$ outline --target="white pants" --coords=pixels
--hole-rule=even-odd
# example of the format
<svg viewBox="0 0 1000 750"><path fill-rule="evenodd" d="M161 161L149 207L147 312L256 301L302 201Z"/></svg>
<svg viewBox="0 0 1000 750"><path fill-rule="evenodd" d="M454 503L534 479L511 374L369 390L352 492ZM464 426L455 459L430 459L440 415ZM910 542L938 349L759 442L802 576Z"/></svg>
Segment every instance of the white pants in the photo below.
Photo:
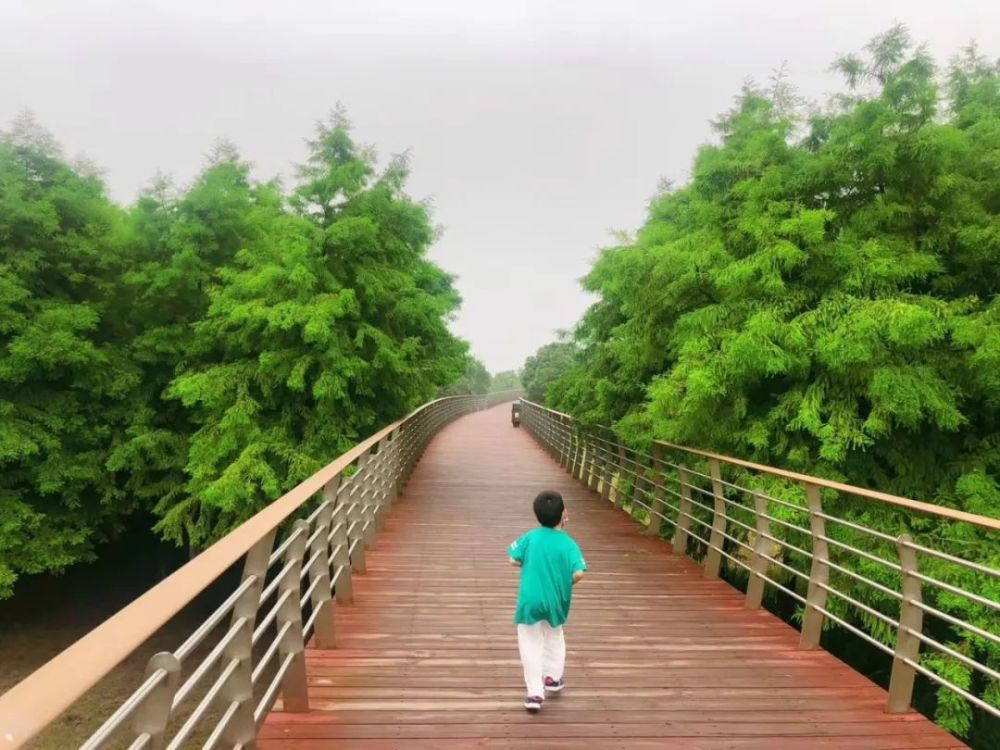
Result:
<svg viewBox="0 0 1000 750"><path fill-rule="evenodd" d="M552 627L547 621L541 621L532 625L517 624L518 643L528 697L544 697L544 677L550 677L557 681L562 679L565 665L566 646L562 627Z"/></svg>

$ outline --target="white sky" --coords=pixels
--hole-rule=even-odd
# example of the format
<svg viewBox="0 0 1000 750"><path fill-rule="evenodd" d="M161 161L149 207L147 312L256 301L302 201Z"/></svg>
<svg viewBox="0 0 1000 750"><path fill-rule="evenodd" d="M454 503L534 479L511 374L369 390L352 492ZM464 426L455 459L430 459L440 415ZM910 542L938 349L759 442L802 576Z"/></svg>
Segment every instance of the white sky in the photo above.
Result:
<svg viewBox="0 0 1000 750"><path fill-rule="evenodd" d="M262 178L291 173L290 164L304 156L303 138L338 100L347 106L358 140L375 145L382 156L413 148L412 196L432 198L445 236L431 251L434 259L457 276L465 303L454 327L492 371L515 368L559 329L572 327L589 302L577 283L613 229L637 229L660 176L684 181L696 147L710 137L708 121L728 106L748 75L762 81L784 60L801 92L816 99L840 86L827 67L836 55L856 50L895 21L905 22L942 62L974 36L989 56L1000 56L1000 3L983 0L880 0L783 0L672 2L665 0L570 1L388 0L0 0L0 124L29 107L73 154L84 153L104 169L113 197L125 203L160 169L184 184L197 173L212 142L221 135L234 140Z"/></svg>

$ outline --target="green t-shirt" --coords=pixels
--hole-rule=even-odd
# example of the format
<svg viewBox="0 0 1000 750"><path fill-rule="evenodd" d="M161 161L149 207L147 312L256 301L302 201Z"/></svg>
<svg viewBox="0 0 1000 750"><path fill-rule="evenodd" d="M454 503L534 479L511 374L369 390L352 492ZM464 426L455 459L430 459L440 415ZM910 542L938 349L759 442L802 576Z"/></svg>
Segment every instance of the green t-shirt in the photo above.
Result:
<svg viewBox="0 0 1000 750"><path fill-rule="evenodd" d="M574 573L586 570L586 564L579 546L569 535L562 531L539 526L508 546L508 555L521 563L520 585L514 619L515 623L530 625L543 620L555 628L564 624L568 616L572 593L572 577Z"/></svg>

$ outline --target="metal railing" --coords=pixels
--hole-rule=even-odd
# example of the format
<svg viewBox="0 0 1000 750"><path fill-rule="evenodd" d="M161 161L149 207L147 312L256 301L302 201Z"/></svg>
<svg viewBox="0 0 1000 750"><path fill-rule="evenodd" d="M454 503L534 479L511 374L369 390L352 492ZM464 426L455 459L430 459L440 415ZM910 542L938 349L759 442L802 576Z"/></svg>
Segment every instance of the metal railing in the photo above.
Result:
<svg viewBox="0 0 1000 750"><path fill-rule="evenodd" d="M746 580L746 607L760 608L768 585L801 605L800 648L819 648L822 631L832 623L842 627L891 658L887 710L894 713L909 711L918 674L997 719L1000 709L982 696L1000 693L1000 520L663 442L654 442L649 454L625 445L607 428L581 428L571 416L523 400L521 421L538 442L574 477L645 524L649 533L660 536L669 531L674 554L689 554L702 562L705 578L718 578L723 564Z"/></svg>
<svg viewBox="0 0 1000 750"><path fill-rule="evenodd" d="M174 651L157 653L149 659L144 681L81 746L81 750L97 750L113 743L134 750L175 750L195 743L205 748L254 748L257 732L280 692L285 711L308 711L304 648L311 640L318 647L332 647L335 637L334 601L345 603L352 600L352 575L365 572L365 556L395 499L433 435L456 417L518 397L521 392L506 392L480 396L458 396L435 400L362 442L267 507L40 668L0 697L0 749L21 748L241 559L243 572L235 589Z"/></svg>

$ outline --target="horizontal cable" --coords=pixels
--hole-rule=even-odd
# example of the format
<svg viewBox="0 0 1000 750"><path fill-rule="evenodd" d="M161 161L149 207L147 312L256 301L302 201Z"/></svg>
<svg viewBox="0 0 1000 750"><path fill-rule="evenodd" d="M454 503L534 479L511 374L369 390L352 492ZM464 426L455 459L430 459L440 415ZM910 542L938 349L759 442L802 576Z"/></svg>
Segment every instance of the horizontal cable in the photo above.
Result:
<svg viewBox="0 0 1000 750"><path fill-rule="evenodd" d="M973 593L938 580L917 571L907 571L907 574L912 576L923 582L967 599L981 605L994 610L1000 612L1000 602L990 600Z"/></svg>
<svg viewBox="0 0 1000 750"><path fill-rule="evenodd" d="M198 666L176 692L172 700L171 712L175 711L182 704L208 671L218 660L225 649L248 624L247 618L241 617L235 621L227 632L199 664Z"/></svg>
<svg viewBox="0 0 1000 750"><path fill-rule="evenodd" d="M912 599L904 599L904 601L918 608L931 615L947 622L961 629L972 633L992 642L997 645L1000 645L1000 636L994 634L939 610L920 601Z"/></svg>
<svg viewBox="0 0 1000 750"><path fill-rule="evenodd" d="M995 717L1000 719L1000 710L952 683L914 661L908 658L902 658L903 662L934 682L950 690Z"/></svg>
<svg viewBox="0 0 1000 750"><path fill-rule="evenodd" d="M119 708L81 745L80 750L97 750L102 747L112 734L142 703L168 676L166 669L158 669L146 678L137 690L133 692Z"/></svg>
<svg viewBox="0 0 1000 750"><path fill-rule="evenodd" d="M331 500L325 499L306 519L308 524L312 526L324 510L331 505Z"/></svg>
<svg viewBox="0 0 1000 750"><path fill-rule="evenodd" d="M214 750L219 741L241 705L239 701L232 701L212 732L202 747L202 750Z"/></svg>
<svg viewBox="0 0 1000 750"><path fill-rule="evenodd" d="M899 543L906 547L913 549L923 554L929 555L949 562L957 564L992 577L1000 578L1000 569L995 569L942 552L921 545L913 542L904 540Z"/></svg>
<svg viewBox="0 0 1000 750"><path fill-rule="evenodd" d="M214 629L231 610L242 595L258 581L257 576L250 574L237 588L209 617L199 628L194 631L174 653L178 660L182 662L194 651L208 633Z"/></svg>
<svg viewBox="0 0 1000 750"><path fill-rule="evenodd" d="M820 612L826 617L843 627L890 656L894 655L893 649L887 646L855 626L849 623L820 606L806 601L805 606Z"/></svg>
<svg viewBox="0 0 1000 750"><path fill-rule="evenodd" d="M300 582L308 576L312 568L325 551L323 548L320 548L303 564L300 573Z"/></svg>
<svg viewBox="0 0 1000 750"><path fill-rule="evenodd" d="M847 551L895 571L899 572L903 571L901 565L856 548L822 534L817 538L840 549Z"/></svg>
<svg viewBox="0 0 1000 750"><path fill-rule="evenodd" d="M988 677L999 682L1000 682L1000 673L983 664L976 661L945 645L940 643L918 631L906 626L905 631L925 644L937 650L942 652L976 670Z"/></svg>
<svg viewBox="0 0 1000 750"><path fill-rule="evenodd" d="M256 684L280 646L280 643L292 626L292 622L285 622L278 631L275 638L262 655L259 660L252 673L251 680L252 684Z"/></svg>
<svg viewBox="0 0 1000 750"><path fill-rule="evenodd" d="M762 517L787 529L811 537L812 533L811 529L805 528L770 515L767 513L763 513L759 516Z"/></svg>
<svg viewBox="0 0 1000 750"><path fill-rule="evenodd" d="M273 551L269 558L267 567L270 568L284 553L288 548L303 532L303 527L295 527L292 532L282 543L277 549Z"/></svg>
<svg viewBox="0 0 1000 750"><path fill-rule="evenodd" d="M286 589L279 597L275 603L255 629L252 638L252 643L255 645L269 626L275 619L281 606L289 599L293 592L293 589Z"/></svg>
<svg viewBox="0 0 1000 750"><path fill-rule="evenodd" d="M240 664L240 659L233 657L222 671L217 679L206 693L168 745L166 750L179 750L184 744L197 724L201 720L208 709L214 702L219 693Z"/></svg>
<svg viewBox="0 0 1000 750"><path fill-rule="evenodd" d="M816 561L823 564L836 571L846 575L874 588L879 591L898 600L903 598L902 594L877 582L851 570L832 562L827 559L816 557Z"/></svg>
<svg viewBox="0 0 1000 750"><path fill-rule="evenodd" d="M310 600L312 595L319 584L323 581L323 577L317 576L315 580L313 580L310 586L300 599L300 608L305 606Z"/></svg>
<svg viewBox="0 0 1000 750"><path fill-rule="evenodd" d="M260 722L266 714L276 695L291 664L295 657L294 652L286 655L274 677L254 711L254 719L258 726Z"/></svg>
<svg viewBox="0 0 1000 750"><path fill-rule="evenodd" d="M877 531L859 524L847 521L820 511L815 513L817 516L834 523L875 537L895 545L897 541L897 538L885 533Z"/></svg>
<svg viewBox="0 0 1000 750"><path fill-rule="evenodd" d="M286 563L284 567L267 586L262 593L259 600L259 604L262 604L269 599L271 595L275 592L282 581L293 569L298 562L293 560Z"/></svg>
<svg viewBox="0 0 1000 750"><path fill-rule="evenodd" d="M820 581L811 581L815 585L845 601L887 624L894 628L898 628L900 622L882 613L827 584Z"/></svg>

